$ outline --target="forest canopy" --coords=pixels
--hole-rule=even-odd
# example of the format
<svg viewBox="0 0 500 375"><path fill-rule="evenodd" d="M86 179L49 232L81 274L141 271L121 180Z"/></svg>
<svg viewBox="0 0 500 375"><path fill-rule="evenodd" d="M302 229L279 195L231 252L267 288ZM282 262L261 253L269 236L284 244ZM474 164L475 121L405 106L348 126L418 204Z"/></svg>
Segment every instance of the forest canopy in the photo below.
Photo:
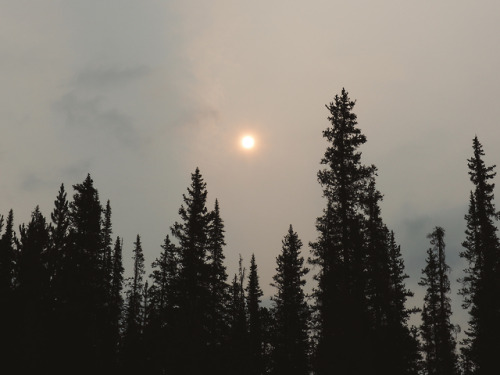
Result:
<svg viewBox="0 0 500 375"><path fill-rule="evenodd" d="M383 195L377 188L377 167L363 162L360 152L367 139L358 126L354 102L344 88L327 106L329 124L322 134L328 144L316 175L326 204L315 223L317 238L305 247L292 223L282 231L282 247L277 251L271 306L264 306L258 260L254 253L249 260L240 259L238 270L228 270L225 264L225 223L219 201L207 202L207 185L198 167L193 173L175 221L159 247L157 259L145 259L140 233L130 245L113 232L111 202L102 202L90 173L83 181L72 186L71 198L62 183L48 217L36 206L28 223L15 226L13 209L0 218L0 322L4 349L1 367L21 373L184 374L403 374L470 375L495 373L500 345L500 249L496 223L500 216L494 205L495 167L484 163L485 150L476 135L472 142L472 153L467 165L472 186L464 219L467 226L460 255L466 263L460 291L469 319L464 340L457 342L457 327L453 325L444 227L436 226L428 236L430 245L419 284L425 291L423 306L408 306L414 291L408 289L403 255L393 230L384 221L381 210ZM123 247L133 247L133 273L124 275ZM308 274L313 276L314 286L311 296L304 292ZM421 326L410 325L411 315L421 314Z"/></svg>

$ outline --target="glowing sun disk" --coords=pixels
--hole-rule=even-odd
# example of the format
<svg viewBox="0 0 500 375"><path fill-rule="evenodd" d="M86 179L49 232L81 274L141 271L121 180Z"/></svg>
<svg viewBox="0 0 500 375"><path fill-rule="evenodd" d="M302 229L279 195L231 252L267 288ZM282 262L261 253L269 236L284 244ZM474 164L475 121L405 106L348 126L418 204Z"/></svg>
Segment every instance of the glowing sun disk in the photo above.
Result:
<svg viewBox="0 0 500 375"><path fill-rule="evenodd" d="M255 141L253 137L249 136L244 136L246 137L243 137L241 142L243 147L247 149L250 149L254 147L255 143Z"/></svg>

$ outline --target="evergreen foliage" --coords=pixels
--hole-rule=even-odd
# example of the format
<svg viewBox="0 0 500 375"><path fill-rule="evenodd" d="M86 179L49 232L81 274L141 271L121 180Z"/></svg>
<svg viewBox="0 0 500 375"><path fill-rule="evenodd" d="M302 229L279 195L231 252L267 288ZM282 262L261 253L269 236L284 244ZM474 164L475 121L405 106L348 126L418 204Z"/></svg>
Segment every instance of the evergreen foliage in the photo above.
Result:
<svg viewBox="0 0 500 375"><path fill-rule="evenodd" d="M304 265L304 259L299 252L303 244L291 225L282 242L282 251L276 259L277 264L276 273L273 277L274 282L272 285L278 289L273 299L274 303L273 311L274 319L272 363L272 374L305 375L309 373L308 356L309 352L308 333L308 324L310 313L303 289L306 282L304 277L309 271Z"/></svg>
<svg viewBox="0 0 500 375"><path fill-rule="evenodd" d="M178 345L178 349L176 353L176 361L180 371L188 373L201 373L209 362L207 344L210 339L210 333L208 329L209 323L206 313L209 308L210 291L209 284L209 266L207 262L208 252L208 230L211 217L206 206L207 189L198 167L191 176L191 186L187 188L188 194L183 196L184 203L178 211L182 221L175 223L171 229L173 236L179 241L179 271L177 284L178 290L177 297L178 311L176 315L176 338Z"/></svg>
<svg viewBox="0 0 500 375"><path fill-rule="evenodd" d="M257 270L257 266L254 253L252 255L250 265L248 281L246 289L246 296L248 319L248 340L250 359L250 374L261 374L263 370L263 336L260 306L261 298L263 294L259 284L259 278Z"/></svg>
<svg viewBox="0 0 500 375"><path fill-rule="evenodd" d="M427 252L426 266L422 271L423 275L418 285L426 287L426 294L424 298L424 305L422 311L422 324L421 329L423 342L422 346L425 357L425 365L426 373L430 375L453 375L457 374L457 358L455 352L455 342L453 336L454 328L450 321L451 313L452 315L449 295L450 291L450 283L448 276L449 268L445 261L445 254L444 229L440 227L436 227L428 236L433 247L429 248Z"/></svg>
<svg viewBox="0 0 500 375"><path fill-rule="evenodd" d="M469 373L476 374L492 374L498 369L497 358L500 348L500 297L500 247L495 224L499 217L499 213L495 211L494 198L493 192L495 184L490 181L495 177L494 166L486 167L483 158L485 154L481 144L476 136L473 141L473 155L468 161L470 181L475 185L470 197L469 212L465 217L467 224L466 239L463 243L464 251L459 254L469 262L462 283L461 293L464 297L464 308L469 309L470 316L469 325L463 345L464 366Z"/></svg>
<svg viewBox="0 0 500 375"><path fill-rule="evenodd" d="M357 126L357 116L352 112L355 104L344 89L327 107L331 125L322 133L328 144L317 175L326 203L323 213L316 221L317 240L311 244L310 264L316 268L316 286L313 290L314 305L310 307L303 289L308 272L301 254L302 243L291 225L283 239L272 284L276 289L271 309L262 306L263 297L255 255L251 257L248 276L240 254L239 269L229 284L225 263L225 227L217 199L212 211L207 208L207 188L199 169L195 170L179 211L180 219L170 227L171 237L166 236L158 256L152 263L149 278L145 278L145 262L140 235L133 244L133 276L124 280L123 241L121 236L113 242L112 210L109 200L103 208L90 174L82 183L73 185L74 193L70 202L62 183L48 223L37 206L28 223L20 225L16 236L13 210L0 219L0 336L2 347L2 368L14 367L16 373L43 372L85 374L250 374L297 375L316 374L459 375L451 318L449 269L445 261L444 230L437 226L429 236L431 244L420 284L426 288L420 331L422 340L420 345L417 328L409 325L410 316L418 310L406 307L413 293L405 285L407 277L400 247L382 219L380 205L382 197L375 184L376 166L362 164L359 149L367 140ZM500 352L500 245L495 221L500 217L493 204L494 166L485 167L483 147L475 137L473 143L473 156L468 162L470 179L475 187L470 196L466 235L461 255L468 263L460 290L471 317L461 353L463 375L490 375L497 369L495 356Z"/></svg>
<svg viewBox="0 0 500 375"><path fill-rule="evenodd" d="M125 324L126 323L123 341L123 350L122 352L124 368L128 373L136 373L142 369L144 364L144 354L142 350L143 343L142 336L144 324L143 325L144 313L144 300L145 286L143 278L145 273L144 264L144 258L140 236L141 235L137 235L133 251L133 275L129 280L128 285Z"/></svg>
<svg viewBox="0 0 500 375"><path fill-rule="evenodd" d="M49 329L49 320L51 309L49 289L49 276L45 261L49 245L49 235L48 226L37 205L31 216L31 220L28 225L21 225L19 229L20 239L18 246L18 260L17 297L19 301L19 340L23 347L20 365L25 374L42 370L46 371L51 368L48 360L49 348L46 341L50 333Z"/></svg>
<svg viewBox="0 0 500 375"><path fill-rule="evenodd" d="M244 374L249 374L249 367L250 357L249 353L248 331L247 310L245 300L246 300L244 287L245 275L246 271L242 264L243 261L240 253L238 273L234 275L233 281L231 287L231 299L229 307L230 315L230 328L228 344L228 354L229 374L233 373Z"/></svg>
<svg viewBox="0 0 500 375"><path fill-rule="evenodd" d="M329 143L321 163L328 167L318 172L318 180L322 187L327 204L322 216L317 219L316 227L319 234L318 240L310 245L312 250L311 264L320 267L315 279L319 282L315 292L319 334L315 362L315 368L318 374L329 374L335 371L346 374L366 373L370 367L369 336L369 327L370 323L366 295L366 253L363 243L364 210L363 200L367 186L375 171L375 167L361 165L361 154L357 149L366 142L366 138L357 127L357 117L352 111L355 103L349 99L348 93L343 89L340 96L336 95L333 102L326 106L330 113L328 119L332 125L322 132Z"/></svg>

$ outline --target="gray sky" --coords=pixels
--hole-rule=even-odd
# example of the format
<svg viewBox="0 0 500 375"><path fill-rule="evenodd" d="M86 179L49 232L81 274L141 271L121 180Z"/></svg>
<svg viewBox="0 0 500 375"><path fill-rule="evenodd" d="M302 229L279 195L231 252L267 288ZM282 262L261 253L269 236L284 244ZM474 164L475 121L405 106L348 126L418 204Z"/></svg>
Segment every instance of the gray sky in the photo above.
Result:
<svg viewBox="0 0 500 375"><path fill-rule="evenodd" d="M17 224L26 221L37 203L48 217L61 182L72 193L71 185L82 182L90 171L103 203L110 198L113 211L114 234L124 237L128 263L136 233L141 233L148 265L159 255L161 242L174 222L193 171L198 165L208 186L210 208L218 197L227 233L226 257L229 275L235 273L239 252L248 264L251 253L255 252L265 296L274 292L270 285L282 239L291 223L304 243L304 254L308 256L308 242L316 239L315 220L325 205L315 176L326 145L320 133L328 126L326 104L345 87L356 104L359 125L369 140L363 148L363 162L379 168L378 187L385 196L382 208L386 223L395 231L405 257L410 287L417 293L416 304L420 306L423 292L417 284L429 244L426 235L437 225L445 227L453 292L464 264L459 257L470 188L465 160L471 155L472 138L477 134L485 149L487 165L500 163L497 144L499 137L500 6L497 1L308 1L110 1L0 1L0 168L1 214L13 207ZM258 145L250 152L243 152L238 141L245 132L255 135ZM466 315L459 309L461 298L454 296L455 322L465 326Z"/></svg>

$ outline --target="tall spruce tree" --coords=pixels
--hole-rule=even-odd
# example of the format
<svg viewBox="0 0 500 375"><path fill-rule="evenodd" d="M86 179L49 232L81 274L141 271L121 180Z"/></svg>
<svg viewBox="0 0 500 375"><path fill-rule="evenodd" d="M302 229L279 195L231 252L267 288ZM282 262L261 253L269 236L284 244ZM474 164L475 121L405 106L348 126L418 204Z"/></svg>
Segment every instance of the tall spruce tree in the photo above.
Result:
<svg viewBox="0 0 500 375"><path fill-rule="evenodd" d="M466 239L463 243L464 251L460 254L468 263L462 283L461 293L464 297L464 307L469 309L470 319L463 350L465 364L469 373L482 375L495 373L498 369L498 353L500 353L500 292L500 246L495 223L499 216L495 209L493 192L495 185L491 180L495 177L494 166L487 167L483 159L485 154L481 144L476 136L473 141L473 155L468 161L470 179L474 186L470 199L469 212L465 217L467 224Z"/></svg>
<svg viewBox="0 0 500 375"><path fill-rule="evenodd" d="M423 341L422 345L425 356L425 365L426 373L430 375L456 375L458 370L457 367L457 358L455 352L455 341L453 337L453 332L454 328L450 321L451 313L452 315L449 295L450 291L450 283L448 276L449 268L445 261L445 254L444 229L440 227L436 227L428 236L432 247L427 250L426 266L422 271L423 275L419 284L426 288L426 294L424 298L424 305L422 311L422 317L421 334Z"/></svg>
<svg viewBox="0 0 500 375"><path fill-rule="evenodd" d="M8 214L5 227L5 230L0 239L0 294L2 298L8 298L14 290L15 280L16 258L15 242L14 223L14 219L13 210L11 209ZM2 217L2 225L3 223L3 215Z"/></svg>
<svg viewBox="0 0 500 375"><path fill-rule="evenodd" d="M128 284L125 323L125 328L123 341L122 362L126 373L134 374L142 370L145 362L142 342L143 326L144 288L145 290L144 279L145 270L144 267L144 257L140 235L137 235L133 251L133 275L129 280Z"/></svg>
<svg viewBox="0 0 500 375"><path fill-rule="evenodd" d="M366 292L371 323L371 332L370 343L372 348L370 361L372 361L374 373L381 373L390 374L394 373L392 366L394 362L391 357L396 353L392 353L389 333L390 329L389 318L392 314L393 309L391 276L389 259L388 230L382 220L379 203L382 199L382 195L375 187L374 178L369 184L365 199L366 226L365 231L365 245L367 253L367 288Z"/></svg>
<svg viewBox="0 0 500 375"><path fill-rule="evenodd" d="M227 283L227 275L224 263L225 256L223 250L225 244L225 236L224 223L220 215L220 210L218 201L216 198L214 210L210 214L210 221L208 227L207 249L208 277L209 289L210 295L207 314L209 315L209 335L210 355L209 370L219 374L225 366L224 349L228 336L228 318L229 286Z"/></svg>
<svg viewBox="0 0 500 375"><path fill-rule="evenodd" d="M175 358L179 367L177 372L184 373L202 373L208 360L207 342L209 341L208 316L204 313L208 310L210 297L209 278L209 266L207 262L208 229L210 220L210 216L206 207L206 200L207 194L206 185L198 168L191 176L191 186L187 188L188 194L183 196L184 203L178 211L182 222L176 222L171 229L174 237L179 241L180 255L180 266L177 286L179 291L177 295L178 310L176 326L178 331L176 337L178 344Z"/></svg>
<svg viewBox="0 0 500 375"><path fill-rule="evenodd" d="M252 255L250 265L248 281L246 289L246 296L248 316L248 334L250 357L250 374L261 374L263 370L263 339L262 324L260 308L261 298L263 294L259 284L259 279L256 262L254 253Z"/></svg>
<svg viewBox="0 0 500 375"><path fill-rule="evenodd" d="M71 290L68 286L73 276L69 267L70 248L70 211L64 184L61 184L55 201L53 210L51 214L51 222L49 226L50 243L46 258L50 289L50 296L53 313L51 315L48 339L50 342L48 346L52 348L53 356L60 353L61 357L71 350L66 343L67 338L71 331L71 324L69 304L71 300ZM64 357L61 361L55 361L52 363L61 363L60 366L55 365L56 371L63 371L67 363Z"/></svg>
<svg viewBox="0 0 500 375"><path fill-rule="evenodd" d="M245 300L245 294L244 285L246 269L243 266L243 260L240 253L239 262L238 273L234 275L233 281L231 285L231 298L229 306L230 318L230 328L228 344L228 353L227 357L229 370L228 374L250 374L249 364L250 360L248 338L248 331L247 310Z"/></svg>
<svg viewBox="0 0 500 375"><path fill-rule="evenodd" d="M308 352L308 322L310 314L303 289L305 282L304 276L310 271L303 265L304 259L300 254L302 243L291 224L282 242L282 250L276 260L277 264L276 273L273 277L274 282L272 285L278 289L273 299L274 331L272 359L272 373L278 375L309 375Z"/></svg>
<svg viewBox="0 0 500 375"><path fill-rule="evenodd" d="M73 366L75 362L82 364L77 371L86 372L91 372L103 367L107 359L104 355L104 339L103 334L107 323L106 304L106 291L102 263L101 219L102 209L99 199L99 195L91 177L87 175L86 179L80 184L73 185L74 190L73 201L69 204L70 216L69 248L65 257L63 266L65 270L64 293L66 302L64 324L66 347L64 355L66 363L62 366Z"/></svg>
<svg viewBox="0 0 500 375"><path fill-rule="evenodd" d="M55 310L58 311L63 300L62 290L64 283L64 274L63 263L65 258L68 257L69 241L70 216L69 205L66 192L63 184L61 184L56 200L54 202L54 208L51 214L51 222L49 226L50 238L50 246L47 255L47 263L52 293L52 297L55 304Z"/></svg>
<svg viewBox="0 0 500 375"><path fill-rule="evenodd" d="M102 351L103 361L102 365L106 372L110 371L116 366L116 340L115 331L116 323L112 303L112 289L113 267L113 252L112 225L111 218L112 212L109 199L102 213L101 224L101 253L102 258L100 264L102 275L102 285L104 296L104 306L103 317L104 323L102 333L103 344L102 345Z"/></svg>
<svg viewBox="0 0 500 375"><path fill-rule="evenodd" d="M175 349L175 322L174 315L176 311L176 306L177 280L179 269L179 253L178 249L171 241L168 235L161 246L162 251L159 257L152 264L153 273L151 274L152 284L149 291L149 303L150 307L146 327L145 340L150 359L149 369L152 374L161 374L167 372L173 359L172 353Z"/></svg>
<svg viewBox="0 0 500 375"><path fill-rule="evenodd" d="M318 240L310 244L312 249L312 264L320 268L315 278L319 282L315 292L319 335L315 363L315 369L318 374L329 374L335 372L346 374L354 374L365 373L370 367L370 351L367 345L369 333L368 307L365 293L366 289L366 253L363 242L363 229L364 223L362 199L366 191L366 187L375 171L375 166L365 166L361 164L361 154L357 149L366 142L366 138L357 126L356 115L352 112L355 102L350 100L347 92L343 89L341 95L336 95L333 102L326 106L330 113L328 119L332 125L322 132L329 144L321 163L328 167L318 172L318 180L323 188L323 195L327 201L327 206L322 216L317 219Z"/></svg>
<svg viewBox="0 0 500 375"><path fill-rule="evenodd" d="M123 243L119 236L117 237L114 246L112 256L112 267L111 290L109 298L110 320L110 326L112 350L112 359L116 367L118 363L118 352L121 341L121 335L123 323L123 305L124 303L122 294L124 279L123 275L124 271L122 253Z"/></svg>
<svg viewBox="0 0 500 375"><path fill-rule="evenodd" d="M18 296L20 325L18 334L20 338L20 350L23 358L19 364L22 373L32 373L38 371L48 371L51 367L51 363L55 358L47 341L49 334L49 318L51 314L51 307L49 289L49 276L45 260L49 245L49 235L48 226L44 217L37 206L32 213L30 222L20 226L20 232L18 270Z"/></svg>
<svg viewBox="0 0 500 375"><path fill-rule="evenodd" d="M402 374L415 375L420 373L421 369L421 359L417 331L416 327L408 327L408 320L412 314L419 312L419 308L407 308L406 305L408 298L413 297L414 293L410 290L406 288L405 281L409 276L405 273L404 261L402 257L401 248L396 242L394 232L390 231L388 240L389 254L390 277L391 281L391 309L388 318L388 350L391 356L392 360L389 365L390 371L387 373L394 374Z"/></svg>

